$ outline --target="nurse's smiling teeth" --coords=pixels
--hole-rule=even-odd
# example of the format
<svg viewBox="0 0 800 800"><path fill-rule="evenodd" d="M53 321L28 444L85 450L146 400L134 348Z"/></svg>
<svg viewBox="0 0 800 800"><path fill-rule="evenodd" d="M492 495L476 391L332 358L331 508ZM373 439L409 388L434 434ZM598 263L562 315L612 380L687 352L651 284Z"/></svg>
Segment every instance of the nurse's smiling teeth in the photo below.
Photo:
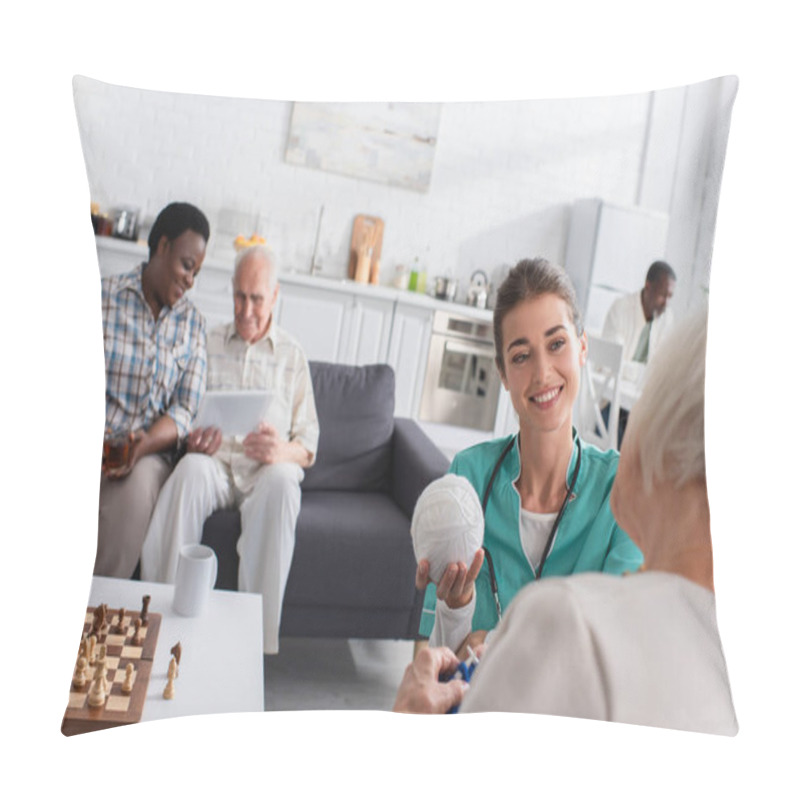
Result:
<svg viewBox="0 0 800 800"><path fill-rule="evenodd" d="M548 402L553 399L558 395L561 390L561 387L557 387L549 390L543 393L538 395L534 395L531 399L536 403L544 403Z"/></svg>

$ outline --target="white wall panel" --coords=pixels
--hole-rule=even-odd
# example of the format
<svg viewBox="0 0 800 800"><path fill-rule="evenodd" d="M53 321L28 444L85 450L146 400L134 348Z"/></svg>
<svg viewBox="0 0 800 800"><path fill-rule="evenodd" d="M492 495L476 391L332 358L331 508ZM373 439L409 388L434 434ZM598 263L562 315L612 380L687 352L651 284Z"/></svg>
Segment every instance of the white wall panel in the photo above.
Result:
<svg viewBox="0 0 800 800"><path fill-rule="evenodd" d="M149 220L171 199L191 200L206 212L213 227L209 249L224 258L229 241L213 241L221 209L233 209L258 220L259 229L276 251L282 269L306 270L310 264L320 206L326 206L318 251L326 275L345 276L353 217L361 212L381 216L386 222L382 256L382 280L389 281L397 263L412 265L416 257L432 276L449 273L460 278L462 297L474 269L488 270L536 254L563 261L570 206L577 197L596 196L622 204L635 202L647 124L648 94L572 101L449 103L443 108L430 191L421 193L286 164L283 159L291 108L288 102L249 100L152 92L81 80L76 91L76 107L87 163L91 198L105 209L124 204L138 205Z"/></svg>

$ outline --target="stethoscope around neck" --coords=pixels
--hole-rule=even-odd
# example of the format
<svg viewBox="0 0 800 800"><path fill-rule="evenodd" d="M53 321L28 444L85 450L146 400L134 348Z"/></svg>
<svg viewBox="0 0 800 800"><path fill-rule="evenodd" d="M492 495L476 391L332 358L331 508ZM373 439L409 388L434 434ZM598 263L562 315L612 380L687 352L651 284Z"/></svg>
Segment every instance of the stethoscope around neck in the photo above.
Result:
<svg viewBox="0 0 800 800"><path fill-rule="evenodd" d="M557 530L575 486L580 469L582 452L580 439L576 437L577 451L577 463L565 495L550 532L544 550L544 555L534 570L534 576L537 581L540 577L546 560L552 549ZM496 462L485 490L482 501L482 508L484 520L489 497L499 469L515 442L519 438L519 434L511 438L505 447ZM488 548L484 545L485 560L488 568L490 585L495 604L498 621L500 620L502 613L495 571L492 558Z"/></svg>

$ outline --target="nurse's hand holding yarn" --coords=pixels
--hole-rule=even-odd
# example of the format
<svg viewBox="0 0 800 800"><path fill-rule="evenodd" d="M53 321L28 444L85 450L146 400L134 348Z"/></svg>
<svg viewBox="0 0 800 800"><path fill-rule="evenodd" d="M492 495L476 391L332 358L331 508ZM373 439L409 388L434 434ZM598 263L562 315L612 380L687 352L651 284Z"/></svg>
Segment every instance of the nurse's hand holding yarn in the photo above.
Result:
<svg viewBox="0 0 800 800"><path fill-rule="evenodd" d="M468 589L467 600L471 598L472 584L483 561L481 548L483 540L484 520L480 501L473 487L466 478L451 473L433 482L423 491L417 502L412 519L411 532L415 556L419 565L418 576L424 573L424 562L428 565L427 578L434 582L446 594L462 595ZM438 590L436 595L444 599Z"/></svg>

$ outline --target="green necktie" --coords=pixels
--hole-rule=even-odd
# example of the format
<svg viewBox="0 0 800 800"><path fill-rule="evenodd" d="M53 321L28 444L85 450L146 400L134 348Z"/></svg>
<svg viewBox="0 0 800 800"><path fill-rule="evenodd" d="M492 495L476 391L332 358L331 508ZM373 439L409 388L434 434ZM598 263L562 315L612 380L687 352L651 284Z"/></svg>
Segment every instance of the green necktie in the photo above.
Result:
<svg viewBox="0 0 800 800"><path fill-rule="evenodd" d="M651 327L651 321L646 323L641 332L632 360L635 362L646 363L647 361L649 346L649 338Z"/></svg>

